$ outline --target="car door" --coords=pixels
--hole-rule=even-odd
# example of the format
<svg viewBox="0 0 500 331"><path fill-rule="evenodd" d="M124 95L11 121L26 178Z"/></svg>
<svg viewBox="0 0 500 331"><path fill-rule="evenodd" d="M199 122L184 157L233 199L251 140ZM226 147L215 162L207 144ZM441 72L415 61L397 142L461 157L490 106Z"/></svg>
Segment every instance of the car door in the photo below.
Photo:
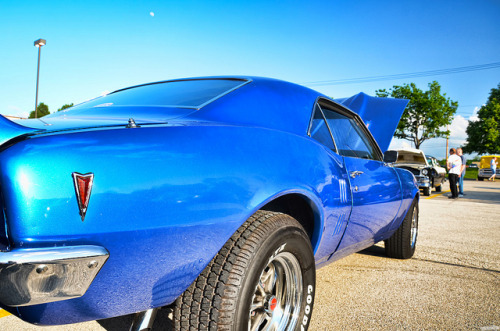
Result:
<svg viewBox="0 0 500 331"><path fill-rule="evenodd" d="M394 168L384 163L382 153L366 128L358 116L342 108L328 107L328 105L322 105L322 109L334 139L338 152L343 158L348 175L352 199L352 210L344 236L337 250L339 252L344 250L355 251L372 244L380 239L396 216L401 204L402 193L399 178Z"/></svg>
<svg viewBox="0 0 500 331"><path fill-rule="evenodd" d="M323 204L324 216L324 224L322 234L322 239L316 253L317 263L325 262L337 248L342 238L347 225L352 206L351 197L347 172L342 157L337 152L332 136L320 107L316 105L313 112L309 127L308 134L311 138L317 141L325 147L326 154L330 161L328 166L330 174L327 178L323 178L317 189L320 195ZM316 160L310 160L316 164Z"/></svg>

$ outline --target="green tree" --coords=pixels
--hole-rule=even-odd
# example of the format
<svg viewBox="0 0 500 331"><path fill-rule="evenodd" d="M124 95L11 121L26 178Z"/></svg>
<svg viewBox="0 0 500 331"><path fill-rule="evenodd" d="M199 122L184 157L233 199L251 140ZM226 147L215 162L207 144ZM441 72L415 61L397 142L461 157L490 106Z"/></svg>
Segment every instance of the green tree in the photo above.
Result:
<svg viewBox="0 0 500 331"><path fill-rule="evenodd" d="M490 95L486 104L482 106L478 112L478 121L469 121L466 131L468 137L465 145L463 149L465 153L471 153L476 152L480 154L494 154L500 151L500 82L496 88L491 89Z"/></svg>
<svg viewBox="0 0 500 331"><path fill-rule="evenodd" d="M438 82L434 81L428 84L429 89L426 92L416 87L415 83L405 84L402 86L393 86L389 91L382 89L376 91L377 97L388 97L409 99L409 102L401 118L395 133L395 137L413 142L415 148L419 149L422 143L428 139L440 137L447 137L449 134L449 130L442 130L446 125L451 124L454 115L458 106L458 102L450 100L445 93L441 94L441 87Z"/></svg>
<svg viewBox="0 0 500 331"><path fill-rule="evenodd" d="M480 162L481 157L479 156L475 156L475 157L471 159L467 158L467 162L466 163L467 165L471 165L474 162ZM463 146L462 149L464 149Z"/></svg>
<svg viewBox="0 0 500 331"><path fill-rule="evenodd" d="M70 104L65 104L60 108L56 111L58 112L71 107L75 104L72 103Z"/></svg>
<svg viewBox="0 0 500 331"><path fill-rule="evenodd" d="M49 108L46 104L42 103L39 103L38 107L37 105L37 118L41 118L42 117L50 114L49 109ZM35 111L32 111L29 116L28 118L35 118Z"/></svg>

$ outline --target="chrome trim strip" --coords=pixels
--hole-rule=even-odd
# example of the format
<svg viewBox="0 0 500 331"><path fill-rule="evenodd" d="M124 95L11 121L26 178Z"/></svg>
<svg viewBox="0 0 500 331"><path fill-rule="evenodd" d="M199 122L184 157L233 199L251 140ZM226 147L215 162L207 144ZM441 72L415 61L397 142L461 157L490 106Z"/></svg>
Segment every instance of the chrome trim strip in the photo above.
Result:
<svg viewBox="0 0 500 331"><path fill-rule="evenodd" d="M312 139L311 132L312 127L313 123L313 120L316 113L316 110L319 110L320 113L323 118L323 119L328 130L335 150L330 150L339 155L336 143L329 125L322 109L318 102L319 98L317 98L315 104L314 104L312 113L310 118L307 132L307 136L311 137ZM326 145L325 147L329 149ZM319 141L317 142L321 144Z"/></svg>
<svg viewBox="0 0 500 331"><path fill-rule="evenodd" d="M248 79L241 84L236 86L229 90L209 100L196 108L198 110L209 104L218 99L221 98L226 95L237 89L241 88L243 86L253 81L249 79Z"/></svg>
<svg viewBox="0 0 500 331"><path fill-rule="evenodd" d="M143 86L182 81L186 81L209 80L232 80L241 81L242 83L220 94L200 105L195 106L175 105L177 106L169 105L158 105L158 107L166 107L179 108L194 109L198 110L218 99L247 84L251 83L254 80L247 78L233 78L227 77L229 78L204 78L184 79L180 79L164 81L157 82L138 85L117 90L110 93L109 95L121 91Z"/></svg>

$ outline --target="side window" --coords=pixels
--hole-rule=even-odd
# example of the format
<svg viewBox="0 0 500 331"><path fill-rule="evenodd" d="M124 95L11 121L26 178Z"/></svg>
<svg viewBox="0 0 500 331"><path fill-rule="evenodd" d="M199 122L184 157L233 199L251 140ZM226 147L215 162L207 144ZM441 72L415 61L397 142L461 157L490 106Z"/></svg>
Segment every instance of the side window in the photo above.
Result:
<svg viewBox="0 0 500 331"><path fill-rule="evenodd" d="M321 110L317 104L315 107L314 115L311 122L309 132L309 136L334 151L336 150L335 145L334 145L330 131L326 123Z"/></svg>
<svg viewBox="0 0 500 331"><path fill-rule="evenodd" d="M354 119L328 109L322 108L328 124L330 128L340 155L359 158L378 160L376 151L370 140L362 129L356 122Z"/></svg>

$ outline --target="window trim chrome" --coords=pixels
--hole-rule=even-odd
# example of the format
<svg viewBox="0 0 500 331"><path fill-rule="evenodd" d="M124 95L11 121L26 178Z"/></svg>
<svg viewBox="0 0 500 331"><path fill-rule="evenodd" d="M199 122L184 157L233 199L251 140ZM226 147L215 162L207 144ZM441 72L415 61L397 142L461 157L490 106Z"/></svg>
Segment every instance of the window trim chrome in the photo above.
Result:
<svg viewBox="0 0 500 331"><path fill-rule="evenodd" d="M320 142L318 143L322 143L315 139L311 136L311 131L314 117L317 109L319 110L328 130L334 147L334 150L329 148L329 147L322 144L323 145L335 153L341 155L338 153L338 149L334 138L329 125L322 109L318 102L316 101L314 105L311 117L309 123L308 132L307 130L307 135L314 140Z"/></svg>
<svg viewBox="0 0 500 331"><path fill-rule="evenodd" d="M372 146L376 155L375 156L379 158L373 160L383 162L383 154L378 144L362 119L358 114L346 107L330 99L323 96L321 96L316 99L315 105L318 104L322 109L323 105L327 109L336 112L349 118L354 120L356 124L360 127L362 131L368 138L369 142ZM313 116L310 120L312 121Z"/></svg>

